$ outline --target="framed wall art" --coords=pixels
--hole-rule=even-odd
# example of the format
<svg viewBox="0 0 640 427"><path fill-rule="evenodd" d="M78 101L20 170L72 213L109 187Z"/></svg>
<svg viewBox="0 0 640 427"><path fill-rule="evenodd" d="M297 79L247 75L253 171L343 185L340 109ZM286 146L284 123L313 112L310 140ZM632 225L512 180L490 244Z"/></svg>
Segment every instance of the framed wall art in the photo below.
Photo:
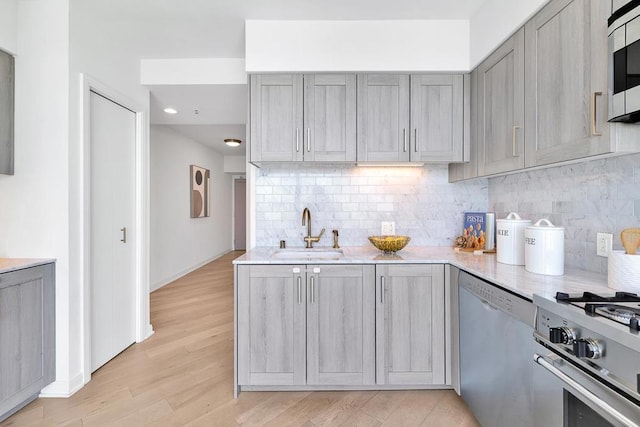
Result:
<svg viewBox="0 0 640 427"><path fill-rule="evenodd" d="M190 165L190 191L191 189L190 206L191 218L198 218L209 217L209 188L210 170L194 165Z"/></svg>

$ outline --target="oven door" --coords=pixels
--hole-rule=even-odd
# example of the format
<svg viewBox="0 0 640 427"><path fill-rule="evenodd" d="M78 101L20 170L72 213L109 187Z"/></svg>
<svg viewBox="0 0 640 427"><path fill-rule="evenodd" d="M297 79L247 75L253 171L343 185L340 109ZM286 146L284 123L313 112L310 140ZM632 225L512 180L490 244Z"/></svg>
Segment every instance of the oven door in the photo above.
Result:
<svg viewBox="0 0 640 427"><path fill-rule="evenodd" d="M536 348L533 385L534 383L534 426L549 427L559 426L568 427L579 426L584 427L597 426L640 427L640 407L623 396L571 364L537 342Z"/></svg>

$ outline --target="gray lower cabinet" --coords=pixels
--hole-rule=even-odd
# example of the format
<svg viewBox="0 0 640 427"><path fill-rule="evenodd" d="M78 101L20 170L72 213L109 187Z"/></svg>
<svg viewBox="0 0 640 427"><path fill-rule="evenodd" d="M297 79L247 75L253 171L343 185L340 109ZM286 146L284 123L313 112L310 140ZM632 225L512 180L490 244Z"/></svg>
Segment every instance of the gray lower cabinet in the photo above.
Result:
<svg viewBox="0 0 640 427"><path fill-rule="evenodd" d="M375 384L374 266L350 265L239 265L238 270L238 385L243 386L358 385Z"/></svg>
<svg viewBox="0 0 640 427"><path fill-rule="evenodd" d="M41 390L55 379L55 360L54 263L0 274L0 422L37 397Z"/></svg>
<svg viewBox="0 0 640 427"><path fill-rule="evenodd" d="M0 51L0 174L13 175L14 171L14 58L10 54Z"/></svg>
<svg viewBox="0 0 640 427"><path fill-rule="evenodd" d="M377 264L376 272L376 383L382 385L441 385L445 384L446 351L445 346L445 289L444 266L437 264L414 265L400 264Z"/></svg>
<svg viewBox="0 0 640 427"><path fill-rule="evenodd" d="M521 169L525 166L524 139L524 87L525 83L524 60L524 29L521 29L480 64L477 70L478 80L478 98L476 106L478 117L477 141L478 151L478 175L488 175Z"/></svg>
<svg viewBox="0 0 640 427"><path fill-rule="evenodd" d="M374 265L319 265L307 267L309 294L307 300L307 385L375 385L375 328L374 305Z"/></svg>
<svg viewBox="0 0 640 427"><path fill-rule="evenodd" d="M291 74L275 74L271 75L251 75L250 112L251 129L250 160L255 163L268 162L314 161L321 162L356 162L356 82L355 75L343 74L321 74L311 75Z"/></svg>
<svg viewBox="0 0 640 427"><path fill-rule="evenodd" d="M542 165L616 151L615 140L609 136L612 126L607 123L607 20L612 3L603 1L565 0L552 0L525 25L525 73L527 77L525 88L525 130L526 146L525 161L527 167Z"/></svg>

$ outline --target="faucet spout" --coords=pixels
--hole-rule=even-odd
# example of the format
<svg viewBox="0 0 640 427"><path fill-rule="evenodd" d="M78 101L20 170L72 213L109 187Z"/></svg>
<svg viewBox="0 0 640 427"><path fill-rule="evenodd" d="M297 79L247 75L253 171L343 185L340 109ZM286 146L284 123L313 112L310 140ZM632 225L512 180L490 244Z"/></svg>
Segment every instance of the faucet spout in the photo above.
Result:
<svg viewBox="0 0 640 427"><path fill-rule="evenodd" d="M302 226L307 226L307 237L311 237L311 215L309 209L305 207L302 214Z"/></svg>
<svg viewBox="0 0 640 427"><path fill-rule="evenodd" d="M305 207L302 214L302 225L307 227L307 235L303 239L306 243L306 248L313 248L313 243L318 242L324 233L324 228L321 232L317 237L312 236L311 229L311 215L309 209Z"/></svg>

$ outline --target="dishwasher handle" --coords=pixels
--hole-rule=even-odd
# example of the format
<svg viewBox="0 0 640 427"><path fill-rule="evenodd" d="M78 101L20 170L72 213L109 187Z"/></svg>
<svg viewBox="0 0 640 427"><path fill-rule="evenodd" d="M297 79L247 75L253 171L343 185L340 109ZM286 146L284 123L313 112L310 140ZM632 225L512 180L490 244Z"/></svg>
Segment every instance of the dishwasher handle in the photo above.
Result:
<svg viewBox="0 0 640 427"><path fill-rule="evenodd" d="M534 361L567 385L571 387L590 404L599 408L624 425L630 427L640 427L639 425L631 420L577 382L571 378L548 361L542 356L536 353L533 356Z"/></svg>

